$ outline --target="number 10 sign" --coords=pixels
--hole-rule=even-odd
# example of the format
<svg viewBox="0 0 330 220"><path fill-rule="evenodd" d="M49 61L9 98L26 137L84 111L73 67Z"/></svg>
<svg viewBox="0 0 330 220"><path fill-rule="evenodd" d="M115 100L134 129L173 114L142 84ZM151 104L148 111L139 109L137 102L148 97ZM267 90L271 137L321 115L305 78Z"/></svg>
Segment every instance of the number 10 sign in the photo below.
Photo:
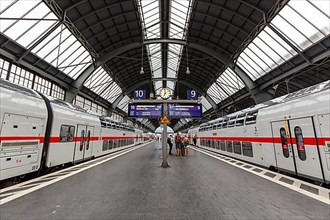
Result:
<svg viewBox="0 0 330 220"><path fill-rule="evenodd" d="M135 90L134 93L134 99L146 99L146 90Z"/></svg>

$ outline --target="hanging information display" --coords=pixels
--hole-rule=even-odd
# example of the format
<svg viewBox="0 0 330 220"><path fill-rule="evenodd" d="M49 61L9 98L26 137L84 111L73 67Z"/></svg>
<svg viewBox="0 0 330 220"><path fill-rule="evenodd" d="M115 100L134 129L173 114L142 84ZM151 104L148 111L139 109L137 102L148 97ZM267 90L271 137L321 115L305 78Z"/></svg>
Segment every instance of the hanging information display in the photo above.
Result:
<svg viewBox="0 0 330 220"><path fill-rule="evenodd" d="M129 103L128 106L128 117L148 118L162 118L162 105L164 104L160 103Z"/></svg>
<svg viewBox="0 0 330 220"><path fill-rule="evenodd" d="M171 118L195 118L202 117L202 104L194 103L169 103L168 106L168 117Z"/></svg>

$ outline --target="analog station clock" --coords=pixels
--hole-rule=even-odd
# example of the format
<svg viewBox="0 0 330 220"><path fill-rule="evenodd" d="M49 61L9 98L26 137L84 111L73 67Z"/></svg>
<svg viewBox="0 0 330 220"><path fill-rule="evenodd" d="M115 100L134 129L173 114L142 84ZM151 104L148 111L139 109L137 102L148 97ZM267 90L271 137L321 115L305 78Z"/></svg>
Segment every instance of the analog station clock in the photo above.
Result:
<svg viewBox="0 0 330 220"><path fill-rule="evenodd" d="M171 95L171 90L168 88L161 88L160 93L160 97L163 99L168 99Z"/></svg>

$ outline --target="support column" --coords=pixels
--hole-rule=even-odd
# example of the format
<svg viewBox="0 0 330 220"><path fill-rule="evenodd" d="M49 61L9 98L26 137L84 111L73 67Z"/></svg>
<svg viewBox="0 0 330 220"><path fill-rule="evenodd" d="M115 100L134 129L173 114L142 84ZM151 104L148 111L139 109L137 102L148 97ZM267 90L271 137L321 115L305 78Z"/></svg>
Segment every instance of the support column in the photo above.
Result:
<svg viewBox="0 0 330 220"><path fill-rule="evenodd" d="M165 168L169 167L169 165L167 161L167 135L168 137L167 130L167 124L165 123L163 124L162 139L162 156L163 160L161 166L161 167ZM164 116L167 115L167 104L165 103L163 103L163 114Z"/></svg>

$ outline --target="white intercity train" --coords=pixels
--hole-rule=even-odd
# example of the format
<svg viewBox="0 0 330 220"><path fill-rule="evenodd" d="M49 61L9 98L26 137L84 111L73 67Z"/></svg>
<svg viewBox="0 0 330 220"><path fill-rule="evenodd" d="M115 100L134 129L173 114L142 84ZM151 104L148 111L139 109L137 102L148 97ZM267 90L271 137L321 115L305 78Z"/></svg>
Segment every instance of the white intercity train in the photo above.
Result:
<svg viewBox="0 0 330 220"><path fill-rule="evenodd" d="M247 162L289 173L319 182L326 183L330 183L330 81L326 81L322 83L266 102L255 106L205 123L188 131L190 137L197 135L197 145L206 149Z"/></svg>
<svg viewBox="0 0 330 220"><path fill-rule="evenodd" d="M23 176L32 172L43 171L56 167L68 164L73 164L100 156L148 141L150 136L143 134L143 131L123 123L116 122L106 117L102 117L88 112L80 107L74 106L66 102L47 97L35 91L9 82L1 79L0 84L0 121L1 125L0 129L0 180L10 179L9 178Z"/></svg>

